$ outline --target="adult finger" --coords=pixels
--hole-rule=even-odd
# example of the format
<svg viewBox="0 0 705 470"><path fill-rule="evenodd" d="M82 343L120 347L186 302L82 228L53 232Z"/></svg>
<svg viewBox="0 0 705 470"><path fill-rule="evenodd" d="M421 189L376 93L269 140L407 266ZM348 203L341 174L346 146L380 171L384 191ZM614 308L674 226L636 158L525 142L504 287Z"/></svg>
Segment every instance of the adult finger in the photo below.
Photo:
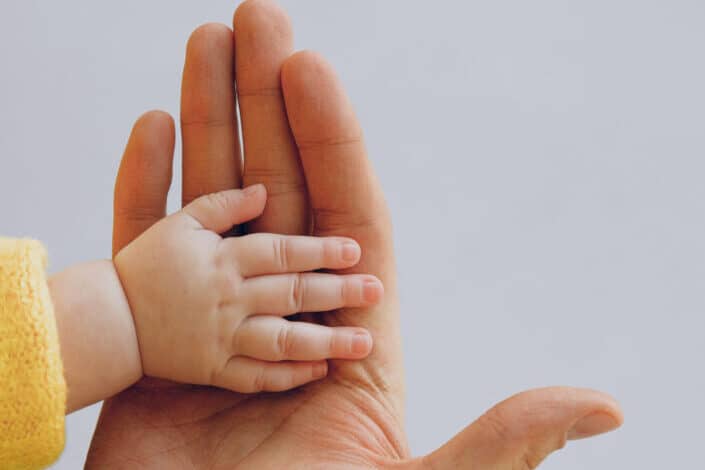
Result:
<svg viewBox="0 0 705 470"><path fill-rule="evenodd" d="M135 122L122 158L115 185L114 196L113 255L152 225L165 216L167 196L171 181L174 144L174 123L170 115L160 111L151 111L144 114Z"/></svg>
<svg viewBox="0 0 705 470"><path fill-rule="evenodd" d="M395 268L390 220L382 192L366 154L361 128L342 86L331 67L319 56L310 52L299 52L287 59L282 69L282 83L287 110L305 173L313 214L315 235L347 236L356 240L361 245L362 253L360 263L345 272L369 273L378 277L384 285L386 294L384 301L374 307L348 313L344 308L324 318L330 324L363 327L371 332L373 337L385 337L365 360L354 363L340 363L334 371L344 374L357 374L359 379L384 382L384 387L378 387L392 396L400 416L402 412L403 376L395 281Z"/></svg>
<svg viewBox="0 0 705 470"><path fill-rule="evenodd" d="M306 188L296 146L290 130L284 101L281 90L280 73L282 62L291 55L293 47L293 34L288 16L277 4L267 0L250 0L242 3L235 12L233 23L235 46L235 64L237 88L242 124L244 154L244 185L263 183L267 188L269 197L267 206L262 216L248 225L248 232L272 232L290 234L308 234L310 221Z"/></svg>
<svg viewBox="0 0 705 470"><path fill-rule="evenodd" d="M621 425L623 418L618 405L610 396L597 391L564 387L552 387L520 393L497 405L435 452L415 462L415 468L482 470L486 469L511 470L519 468L528 470L536 468L548 455L564 446L567 439L585 438L613 430Z"/></svg>
<svg viewBox="0 0 705 470"><path fill-rule="evenodd" d="M236 354L267 361L317 361L331 358L348 359L358 359L366 356L372 348L372 338L364 329L344 327L331 327L303 322L297 322L271 315L256 315L247 318L238 328L235 336Z"/></svg>
<svg viewBox="0 0 705 470"><path fill-rule="evenodd" d="M196 29L189 38L183 74L181 101L181 121L183 154L182 201L184 206L201 195L241 187L241 157L238 137L233 69L233 49L232 32L227 26L218 24L206 24Z"/></svg>

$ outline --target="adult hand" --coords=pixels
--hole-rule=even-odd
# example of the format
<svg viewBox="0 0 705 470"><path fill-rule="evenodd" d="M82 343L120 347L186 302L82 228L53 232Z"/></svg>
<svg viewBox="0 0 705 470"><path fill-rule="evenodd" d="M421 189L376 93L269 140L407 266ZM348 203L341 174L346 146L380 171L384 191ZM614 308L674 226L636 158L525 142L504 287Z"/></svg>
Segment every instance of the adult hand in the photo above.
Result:
<svg viewBox="0 0 705 470"><path fill-rule="evenodd" d="M568 439L586 437L616 428L622 420L617 404L603 393L583 389L549 388L522 393L494 407L440 449L422 458L410 458L403 427L403 380L390 220L380 187L367 160L359 125L341 86L330 67L320 57L307 51L291 55L292 39L288 18L270 1L250 0L240 5L234 19L234 34L225 26L207 25L195 30L188 45L182 93L183 199L185 203L204 193L256 183L266 184L270 198L264 215L247 230L349 236L361 243L363 259L351 272L375 273L385 284L386 300L376 308L348 313L343 309L315 318L328 325L364 326L372 332L376 348L365 361L331 361L326 379L283 394L242 395L215 389L144 381L105 403L88 458L87 468L397 468L532 469ZM136 122L126 150L116 184L114 247L115 251L163 216L171 172L174 132L170 117L153 111ZM233 83L237 77L246 163L241 174Z"/></svg>

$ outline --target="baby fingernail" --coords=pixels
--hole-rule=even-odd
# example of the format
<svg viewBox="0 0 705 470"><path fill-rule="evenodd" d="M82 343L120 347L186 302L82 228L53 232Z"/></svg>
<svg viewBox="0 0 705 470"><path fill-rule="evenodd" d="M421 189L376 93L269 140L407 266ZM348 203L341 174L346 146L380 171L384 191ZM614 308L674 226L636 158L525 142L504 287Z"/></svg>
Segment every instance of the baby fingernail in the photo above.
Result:
<svg viewBox="0 0 705 470"><path fill-rule="evenodd" d="M369 350L371 345L371 340L368 334L364 332L355 333L352 339L351 352L356 355L362 355L366 354Z"/></svg>
<svg viewBox="0 0 705 470"><path fill-rule="evenodd" d="M378 301L381 297L382 293L382 286L378 281L374 280L368 280L363 282L362 296L364 301L368 303L374 303Z"/></svg>
<svg viewBox="0 0 705 470"><path fill-rule="evenodd" d="M360 250L359 246L355 243L349 242L343 242L341 249L341 256L343 261L351 263L357 261L360 255Z"/></svg>

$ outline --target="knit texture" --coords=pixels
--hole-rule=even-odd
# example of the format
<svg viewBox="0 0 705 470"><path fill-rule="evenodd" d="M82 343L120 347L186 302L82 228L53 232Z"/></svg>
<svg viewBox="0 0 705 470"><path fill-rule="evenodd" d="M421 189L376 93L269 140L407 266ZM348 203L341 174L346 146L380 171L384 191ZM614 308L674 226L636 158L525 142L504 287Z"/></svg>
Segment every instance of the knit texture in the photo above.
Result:
<svg viewBox="0 0 705 470"><path fill-rule="evenodd" d="M66 386L63 376L57 329L46 277L46 252L39 242L31 240L20 240L0 238L0 379L0 469L32 469L43 468L55 461L64 447L64 423L66 396Z"/></svg>

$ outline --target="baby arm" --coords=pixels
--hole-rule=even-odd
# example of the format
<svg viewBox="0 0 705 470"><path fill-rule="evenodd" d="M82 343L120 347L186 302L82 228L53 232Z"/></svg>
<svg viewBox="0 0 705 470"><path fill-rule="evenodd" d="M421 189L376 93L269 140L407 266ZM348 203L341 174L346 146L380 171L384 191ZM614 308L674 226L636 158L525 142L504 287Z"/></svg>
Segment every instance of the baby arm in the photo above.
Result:
<svg viewBox="0 0 705 470"><path fill-rule="evenodd" d="M111 396L133 384L143 376L136 333L130 309L112 261L105 260L79 264L52 276L48 281L57 325L65 380L67 387L67 413L71 412Z"/></svg>
<svg viewBox="0 0 705 470"><path fill-rule="evenodd" d="M217 234L260 215L267 199L263 185L241 190L233 190L201 197L182 210L157 224L115 256L114 264L107 262L81 266L81 273L61 273L70 280L82 279L89 287L81 291L82 300L61 303L75 307L64 322L57 313L69 392L69 403L87 404L112 394L136 381L142 374L181 382L217 386L241 392L274 391L286 390L325 376L327 358L358 359L369 355L373 341L365 329L327 326L286 320L284 316L300 312L326 311L342 307L366 306L378 302L384 292L379 279L368 275L338 275L308 272L320 269L343 269L357 264L361 249L353 240L338 237L322 238L258 234L224 239ZM61 286L59 276L51 285Z"/></svg>

